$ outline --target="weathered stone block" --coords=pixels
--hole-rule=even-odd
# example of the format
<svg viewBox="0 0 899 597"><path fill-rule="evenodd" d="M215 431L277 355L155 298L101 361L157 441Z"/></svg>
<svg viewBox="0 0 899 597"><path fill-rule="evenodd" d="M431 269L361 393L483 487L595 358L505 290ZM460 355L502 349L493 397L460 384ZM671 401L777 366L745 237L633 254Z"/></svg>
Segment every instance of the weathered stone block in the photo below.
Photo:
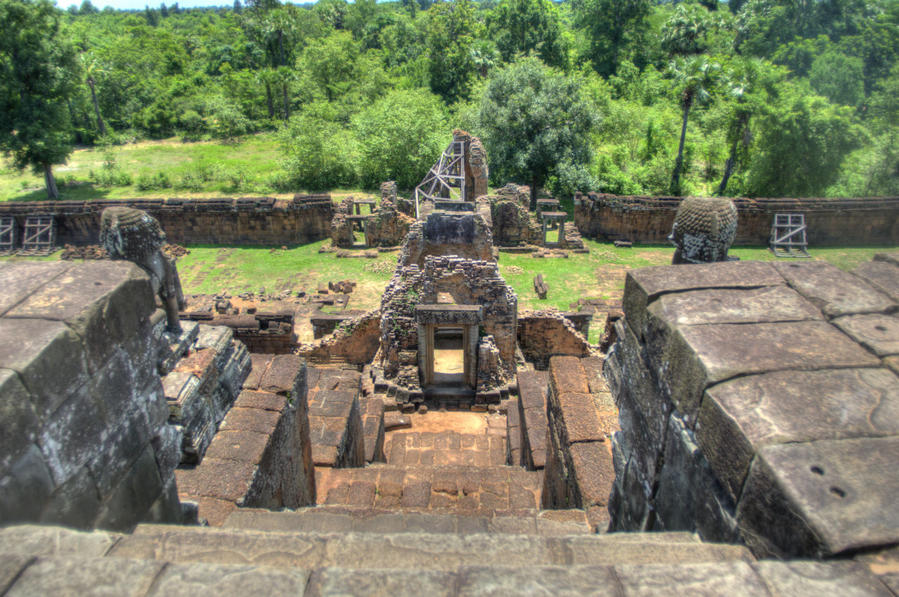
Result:
<svg viewBox="0 0 899 597"><path fill-rule="evenodd" d="M648 304L659 296L668 293L707 288L749 288L782 285L784 280L769 264L760 262L725 262L723 263L652 267L629 271L626 278L623 305L626 314L634 331L642 338L643 322L645 310Z"/></svg>
<svg viewBox="0 0 899 597"><path fill-rule="evenodd" d="M839 317L833 320L834 324L866 348L881 357L899 354L899 318L880 314L870 314Z"/></svg>
<svg viewBox="0 0 899 597"><path fill-rule="evenodd" d="M0 480L0 520L7 522L38 520L45 504L55 486L49 469L42 453L36 445L31 444L19 458L13 462L7 473Z"/></svg>
<svg viewBox="0 0 899 597"><path fill-rule="evenodd" d="M240 501L246 494L253 477L255 464L226 460L220 460L208 458L199 466L193 469L180 469L176 471L176 476L179 494L184 497L212 497L242 504Z"/></svg>
<svg viewBox="0 0 899 597"><path fill-rule="evenodd" d="M697 438L717 475L734 499L738 499L753 456L764 445L805 442L821 439L837 439L899 435L899 378L886 369L839 369L818 371L786 371L743 377L714 386L706 391L696 426Z"/></svg>
<svg viewBox="0 0 899 597"><path fill-rule="evenodd" d="M671 325L692 325L722 323L756 323L811 320L823 318L819 310L795 291L784 286L769 286L767 287L740 289L712 289L689 291L663 295L651 303L648 308L651 313Z"/></svg>
<svg viewBox="0 0 899 597"><path fill-rule="evenodd" d="M267 392L246 390L240 393L234 405L235 408L251 408L281 412L288 406L287 399L283 396Z"/></svg>
<svg viewBox="0 0 899 597"><path fill-rule="evenodd" d="M100 493L87 467L81 467L73 476L64 483L56 488L45 505L41 518L41 523L65 525L76 528L90 529L101 508Z"/></svg>
<svg viewBox="0 0 899 597"><path fill-rule="evenodd" d="M5 313L7 318L42 319L66 322L81 339L84 344L91 370L100 368L116 344L127 340L137 332L140 322L149 317L155 307L147 274L130 262L105 260L85 263L50 280L23 302Z"/></svg>
<svg viewBox="0 0 899 597"><path fill-rule="evenodd" d="M864 262L855 268L852 273L860 277L873 287L887 295L894 301L899 302L899 264L883 260L877 260L877 256L875 256L875 261Z"/></svg>
<svg viewBox="0 0 899 597"><path fill-rule="evenodd" d="M822 261L810 261L802 263L775 263L774 265L792 287L821 309L827 317L865 313L884 312L896 307L896 302L872 287L860 278Z"/></svg>
<svg viewBox="0 0 899 597"><path fill-rule="evenodd" d="M673 591L701 595L734 595L766 597L770 594L758 574L746 562L719 562L715 563L685 564L676 565L666 564L616 565L615 572L626 595L654 596L670 595Z"/></svg>
<svg viewBox="0 0 899 597"><path fill-rule="evenodd" d="M587 441L604 441L607 437L596 411L591 394L565 393L553 398L553 406L561 416L563 428L562 441L568 444Z"/></svg>
<svg viewBox="0 0 899 597"><path fill-rule="evenodd" d="M29 395L18 376L14 371L7 369L0 369L0 426L0 478L7 471L8 467L26 451L36 440L39 429L39 422L29 399Z"/></svg>
<svg viewBox="0 0 899 597"><path fill-rule="evenodd" d="M42 420L49 416L71 393L71 389L83 386L87 381L88 377L83 348L78 337L62 322L33 319L12 319L2 318L0 324L0 366L16 371L31 397L37 416Z"/></svg>
<svg viewBox="0 0 899 597"><path fill-rule="evenodd" d="M696 531L707 541L726 543L738 543L739 537L734 510L734 501L727 496L711 469L692 432L675 413L670 417L666 444L663 459L664 465L658 475L658 481L653 500L653 507L656 512L654 528L667 531L680 530Z"/></svg>
<svg viewBox="0 0 899 597"><path fill-rule="evenodd" d="M302 395L303 388L297 386L301 373L306 368L303 359L294 355L276 355L260 381L259 389L265 391L278 394L284 394L293 397L298 394Z"/></svg>
<svg viewBox="0 0 899 597"><path fill-rule="evenodd" d="M687 326L678 329L667 352L669 365L665 375L665 388L670 390L671 398L690 425L694 423L702 393L706 386L741 375L791 369L806 370L845 367L870 367L879 365L879 360L827 323L816 321L800 322Z"/></svg>
<svg viewBox="0 0 899 597"><path fill-rule="evenodd" d="M773 595L787 595L799 597L815 597L823 594L853 596L871 596L890 597L891 593L879 582L877 578L856 562L842 561L818 562L806 561L782 562L770 561L760 561L751 565L758 572Z"/></svg>
<svg viewBox="0 0 899 597"><path fill-rule="evenodd" d="M57 557L55 558L41 558L26 568L22 575L10 589L7 595L23 596L28 595L101 594L141 597L148 594L156 577L166 564L157 561L109 559L101 558L87 559L75 557Z"/></svg>
<svg viewBox="0 0 899 597"><path fill-rule="evenodd" d="M572 461L572 467L581 499L581 507L587 507L597 505L607 506L615 477L610 448L607 443L589 442L573 444L569 447Z"/></svg>
<svg viewBox="0 0 899 597"><path fill-rule="evenodd" d="M589 394L589 388L586 376L580 364L580 359L572 356L555 356L550 359L550 383L553 395L558 396L564 393L574 393Z"/></svg>
<svg viewBox="0 0 899 597"><path fill-rule="evenodd" d="M130 530L138 522L137 517L148 511L151 506L162 492L164 483L160 477L152 448L149 444L105 501L95 522L96 527L115 530Z"/></svg>
<svg viewBox="0 0 899 597"><path fill-rule="evenodd" d="M39 434L38 442L49 466L55 483L61 484L71 477L79 467L87 463L98 453L103 435L107 430L100 405L88 395L87 388L81 387L48 417Z"/></svg>
<svg viewBox="0 0 899 597"><path fill-rule="evenodd" d="M4 315L7 311L17 305L24 299L38 290L44 285L67 271L73 264L62 262L31 262L15 263L5 262L0 265L0 316Z"/></svg>
<svg viewBox="0 0 899 597"><path fill-rule="evenodd" d="M895 468L899 452L899 437L815 441L807 443L766 446L759 451L751 467L737 512L744 539L757 555L829 555L899 542L899 511L894 506L899 483Z"/></svg>
<svg viewBox="0 0 899 597"><path fill-rule="evenodd" d="M276 569L266 567L193 563L189 565L169 564L154 583L155 594L177 597L188 597L207 592L220 596L241 596L258 594L303 596L310 572L303 569Z"/></svg>

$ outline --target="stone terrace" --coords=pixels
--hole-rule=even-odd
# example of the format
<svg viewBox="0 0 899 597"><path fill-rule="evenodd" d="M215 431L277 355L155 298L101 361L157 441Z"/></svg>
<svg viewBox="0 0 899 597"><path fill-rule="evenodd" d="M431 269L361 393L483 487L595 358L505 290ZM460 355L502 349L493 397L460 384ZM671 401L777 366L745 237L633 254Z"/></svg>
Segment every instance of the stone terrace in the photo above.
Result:
<svg viewBox="0 0 899 597"><path fill-rule="evenodd" d="M899 485L899 379L895 362L899 351L899 253L881 254L851 274L821 262L731 263L641 269L628 274L624 300L626 319L617 323L618 342L605 367L620 409L622 432L614 436L616 479L611 508L614 529L698 530L707 540L745 541L758 556L819 557L869 550L899 542L899 510L895 506Z"/></svg>

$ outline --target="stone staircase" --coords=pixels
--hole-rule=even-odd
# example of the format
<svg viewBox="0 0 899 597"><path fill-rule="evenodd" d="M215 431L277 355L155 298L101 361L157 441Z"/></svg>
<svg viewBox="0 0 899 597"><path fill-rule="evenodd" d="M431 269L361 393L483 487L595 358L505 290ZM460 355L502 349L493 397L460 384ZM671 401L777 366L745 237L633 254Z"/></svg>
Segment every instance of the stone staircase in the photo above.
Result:
<svg viewBox="0 0 899 597"><path fill-rule="evenodd" d="M401 511L434 511L464 514L495 515L499 513L523 512L531 515L540 508L543 479L541 472L525 470L519 467L499 466L486 467L458 465L436 466L403 466L377 463L363 468L330 469L320 468L316 470L317 497L319 504L390 509Z"/></svg>
<svg viewBox="0 0 899 597"><path fill-rule="evenodd" d="M443 517L430 521L404 517L405 528L399 529L389 519L367 518L383 528L345 531L346 518L332 518L333 529L316 530L308 513L240 512L222 529L142 524L130 536L103 532L84 533L60 528L29 526L0 529L0 590L4 595L55 594L63 590L71 594L183 595L212 590L217 595L243 595L259 592L268 595L424 595L595 594L604 595L675 594L681 589L705 589L706 594L765 594L766 575L778 580L766 567L778 563L755 563L745 547L701 543L694 535L679 533L587 535L575 534L484 532L482 528L446 530ZM792 569L782 565L781 576Z"/></svg>

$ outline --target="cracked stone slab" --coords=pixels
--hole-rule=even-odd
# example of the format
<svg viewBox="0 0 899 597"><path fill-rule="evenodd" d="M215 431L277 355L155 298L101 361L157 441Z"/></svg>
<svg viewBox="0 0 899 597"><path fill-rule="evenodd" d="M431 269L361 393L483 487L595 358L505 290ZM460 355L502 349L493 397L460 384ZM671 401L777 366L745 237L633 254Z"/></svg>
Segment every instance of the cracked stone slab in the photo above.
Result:
<svg viewBox="0 0 899 597"><path fill-rule="evenodd" d="M97 557L104 556L122 535L98 531L94 532L76 531L61 527L53 527L33 525L21 525L0 529L0 552L36 556L64 556Z"/></svg>
<svg viewBox="0 0 899 597"><path fill-rule="evenodd" d="M876 261L881 261L893 264L894 265L899 266L899 251L888 252L878 253L874 255L873 260Z"/></svg>
<svg viewBox="0 0 899 597"><path fill-rule="evenodd" d="M804 442L822 439L837 439L899 435L899 377L884 368L811 371L787 371L742 377L713 386L706 391L696 426L696 437L716 475L734 499L738 498L754 454L765 445Z"/></svg>
<svg viewBox="0 0 899 597"><path fill-rule="evenodd" d="M281 570L247 565L242 566L236 565L196 564L187 565L175 564L167 566L154 584L150 596L171 597L193 597L200 594L216 595L218 597L245 597L249 595L288 595L303 596L310 573L304 569Z"/></svg>
<svg viewBox="0 0 899 597"><path fill-rule="evenodd" d="M853 269L852 273L862 278L871 285L887 295L895 301L899 301L899 264L883 260L874 260L876 261L865 262Z"/></svg>
<svg viewBox="0 0 899 597"><path fill-rule="evenodd" d="M859 277L844 271L828 263L819 261L811 261L802 263L775 263L774 267L779 271L791 286L817 306L829 317L865 313L887 312L897 306L896 302L867 283Z"/></svg>
<svg viewBox="0 0 899 597"><path fill-rule="evenodd" d="M626 276L623 300L623 307L630 324L638 335L642 335L645 310L648 304L663 294L710 288L748 288L783 285L783 277L767 262L725 262L721 263L650 267L629 271Z"/></svg>
<svg viewBox="0 0 899 597"><path fill-rule="evenodd" d="M687 420L695 419L704 387L742 375L792 369L801 370L853 367L876 367L881 364L879 360L834 327L822 321L686 326L677 329L666 352L664 378L670 389L672 399Z"/></svg>
<svg viewBox="0 0 899 597"><path fill-rule="evenodd" d="M896 464L899 460L899 436L819 441L795 444L770 445L759 450L750 470L737 512L744 538L756 554L769 554L781 556L827 556L851 550L869 549L899 542L899 510L895 507L899 486Z"/></svg>
<svg viewBox="0 0 899 597"><path fill-rule="evenodd" d="M0 317L27 297L38 290L45 284L67 271L72 264L61 262L48 262L44 263L36 262L14 263L7 262L0 264Z"/></svg>
<svg viewBox="0 0 899 597"><path fill-rule="evenodd" d="M891 597L891 592L872 574L859 564L849 561L818 562L806 561L783 562L771 561L760 561L752 565L760 575L772 594L779 597L818 597L825 594L846 597Z"/></svg>
<svg viewBox="0 0 899 597"><path fill-rule="evenodd" d="M881 357L899 354L899 317L877 314L846 316L834 319L832 323L866 348Z"/></svg>
<svg viewBox="0 0 899 597"><path fill-rule="evenodd" d="M431 597L451 596L460 594L456 591L456 574L452 572L422 570L413 572L401 570L355 570L334 567L316 570L311 576L306 593L311 596L342 595L358 595L391 597L403 595L419 595Z"/></svg>
<svg viewBox="0 0 899 597"><path fill-rule="evenodd" d="M143 597L147 594L164 564L156 561L116 560L101 558L91 559L72 557L55 557L53 558L40 558L26 569L5 595L9 597L40 595L109 595Z"/></svg>
<svg viewBox="0 0 899 597"><path fill-rule="evenodd" d="M822 319L820 311L807 300L793 290L784 286L771 286L767 287L743 289L709 289L662 295L648 307L653 314L675 325L687 325L729 323L753 323L795 321Z"/></svg>
<svg viewBox="0 0 899 597"><path fill-rule="evenodd" d="M744 562L717 562L710 563L678 565L656 564L634 565L615 565L615 571L626 596L669 596L673 594L699 596L732 595L770 597L763 581L750 565Z"/></svg>

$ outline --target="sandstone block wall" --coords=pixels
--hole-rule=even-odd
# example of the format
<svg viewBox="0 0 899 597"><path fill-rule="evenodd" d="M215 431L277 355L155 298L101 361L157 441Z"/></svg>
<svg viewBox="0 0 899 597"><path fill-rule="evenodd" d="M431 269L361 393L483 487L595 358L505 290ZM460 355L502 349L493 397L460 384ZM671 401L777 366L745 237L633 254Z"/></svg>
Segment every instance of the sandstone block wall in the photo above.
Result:
<svg viewBox="0 0 899 597"><path fill-rule="evenodd" d="M566 356L584 357L590 355L590 347L586 338L565 315L556 311L527 311L522 313L518 319L518 344L527 360L534 363L538 369L547 369L550 357L557 355Z"/></svg>
<svg viewBox="0 0 899 597"><path fill-rule="evenodd" d="M893 544L899 540L899 510L892 506L899 484L895 463L899 452L899 317L899 254L892 253L849 274L823 262L740 262L648 268L628 272L624 298L625 319L616 322L617 340L604 367L620 411L621 432L613 438L616 478L611 507L614 530L691 530L712 541L745 541L757 555L785 557L828 556Z"/></svg>
<svg viewBox="0 0 899 597"><path fill-rule="evenodd" d="M179 460L180 435L167 423L168 413L157 368L164 347L154 332L154 323L163 324L165 315L156 310L148 276L138 266L120 260L79 263L0 263L0 521L37 521L86 528L129 529L142 520L174 522L180 520L180 506L175 489L174 469Z"/></svg>
<svg viewBox="0 0 899 597"><path fill-rule="evenodd" d="M811 246L856 245L899 245L899 197L882 198L857 198L847 199L733 198L739 212L736 245L768 245L774 213L800 213L805 215L808 241ZM677 208L682 198L676 197L621 196L593 193L585 194L575 193L575 224L582 235L588 238L604 240L628 240L644 243L666 243L671 230Z"/></svg>
<svg viewBox="0 0 899 597"><path fill-rule="evenodd" d="M253 355L253 369L237 399L227 413L198 466L182 468L177 471L178 490L182 500L196 502L199 507L199 516L214 526L220 526L230 513L239 507L282 508L296 508L314 503L315 490L310 448L307 400L306 366L302 359L292 355Z"/></svg>
<svg viewBox="0 0 899 597"><path fill-rule="evenodd" d="M159 221L170 242L184 244L274 245L302 244L328 238L333 208L330 195L296 195L292 200L282 200L268 197L189 199L155 199L29 202L0 202L0 216L14 216L19 229L16 237L21 239L26 216L36 214L55 215L58 244L97 244L101 210L114 205L125 205L145 210Z"/></svg>
<svg viewBox="0 0 899 597"><path fill-rule="evenodd" d="M592 526L604 531L608 524L607 508L615 475L612 462L611 435L618 429L617 411L602 375L602 360L598 357L579 358L568 356L555 356L550 359L548 375L549 385L547 409L548 434L543 507L556 509L579 508L586 509Z"/></svg>
<svg viewBox="0 0 899 597"><path fill-rule="evenodd" d="M184 322L183 328L192 338L187 347L189 353L175 364L174 369L163 378L163 390L169 410L169 421L182 434L181 459L182 464L195 464L201 461L221 422L233 404L251 368L250 355L243 343L235 340L231 329L223 326L213 326Z"/></svg>

